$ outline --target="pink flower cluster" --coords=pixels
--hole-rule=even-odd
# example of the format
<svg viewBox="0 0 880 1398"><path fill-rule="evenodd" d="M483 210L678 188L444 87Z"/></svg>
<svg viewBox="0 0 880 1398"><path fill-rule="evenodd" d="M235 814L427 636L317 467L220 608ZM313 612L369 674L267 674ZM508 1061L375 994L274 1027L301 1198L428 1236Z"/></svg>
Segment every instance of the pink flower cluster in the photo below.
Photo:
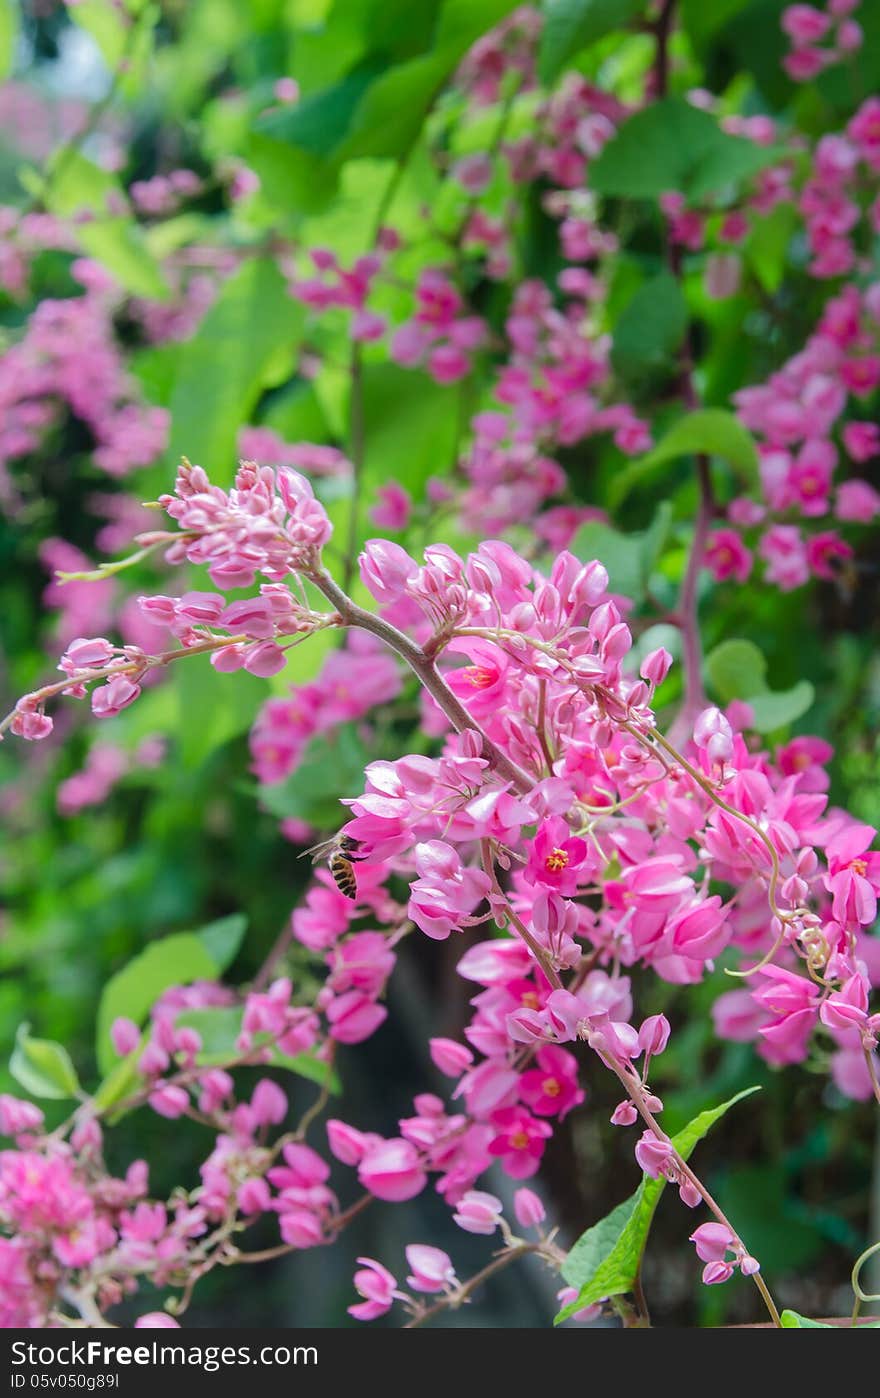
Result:
<svg viewBox="0 0 880 1398"><path fill-rule="evenodd" d="M185 535L169 556L169 561L178 562L185 556L189 561L207 565L214 584L225 589L250 586L258 572L279 583L293 571L317 564L322 546L328 541L333 531L325 510L315 498L310 483L298 472L282 467L277 471L244 461L229 492L211 484L203 468L184 463L178 474L175 494L161 497L160 502Z"/></svg>
<svg viewBox="0 0 880 1398"><path fill-rule="evenodd" d="M357 633L351 636L345 649L332 651L315 681L292 689L289 698L270 698L262 707L251 732L251 750L257 775L261 783L279 782L297 770L310 740L319 734L328 733L343 723L362 718L378 705L390 702L400 692L401 676L394 662L370 636Z"/></svg>
<svg viewBox="0 0 880 1398"><path fill-rule="evenodd" d="M852 16L859 9L861 0L827 0L826 8L800 3L789 5L782 13L781 26L792 47L783 60L784 69L795 82L805 82L814 78L830 65L850 58L861 49L864 39L862 27Z"/></svg>
<svg viewBox="0 0 880 1398"><path fill-rule="evenodd" d="M23 337L4 354L0 376L0 465L38 451L49 428L58 422L61 406L83 423L94 437L93 461L110 475L120 476L152 463L166 446L169 421L166 410L143 404L127 372L113 333L110 302L100 291L88 291L84 296L41 301L33 313Z"/></svg>

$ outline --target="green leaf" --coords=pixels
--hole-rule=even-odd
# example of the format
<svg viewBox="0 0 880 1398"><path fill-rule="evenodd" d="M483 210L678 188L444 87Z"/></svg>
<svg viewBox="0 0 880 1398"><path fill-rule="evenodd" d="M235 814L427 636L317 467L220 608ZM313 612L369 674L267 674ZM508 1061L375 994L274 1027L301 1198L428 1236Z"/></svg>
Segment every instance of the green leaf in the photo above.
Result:
<svg viewBox="0 0 880 1398"><path fill-rule="evenodd" d="M116 1017L126 1017L141 1025L157 998L172 985L186 984L199 979L216 979L234 957L245 929L245 920L236 915L208 925L200 931L173 934L152 943L107 982L99 1005L97 1019L96 1053L100 1071L106 1075L119 1061L112 1044L110 1030Z"/></svg>
<svg viewBox="0 0 880 1398"><path fill-rule="evenodd" d="M30 1037L29 1024L23 1023L16 1032L15 1045L9 1064L9 1072L33 1096L45 1099L64 1099L80 1097L82 1093L76 1072L67 1050L61 1045L53 1041Z"/></svg>
<svg viewBox="0 0 880 1398"><path fill-rule="evenodd" d="M650 528L642 533L623 534L600 521L589 521L579 529L571 545L572 552L583 561L599 560L608 571L611 591L637 600L643 596L668 535L672 510L667 501L662 503Z"/></svg>
<svg viewBox="0 0 880 1398"><path fill-rule="evenodd" d="M810 681L803 679L786 691L769 692L752 696L749 700L753 713L752 727L759 733L766 734L787 726L794 722L810 709L815 699L815 689Z"/></svg>
<svg viewBox="0 0 880 1398"><path fill-rule="evenodd" d="M151 255L142 231L130 216L108 213L115 200L125 200L117 179L71 148L62 147L48 168L39 192L50 211L67 220L84 211L92 216L89 220L76 222L76 237L83 250L100 262L122 287L136 295L154 299L164 299L169 292L158 264Z"/></svg>
<svg viewBox="0 0 880 1398"><path fill-rule="evenodd" d="M599 194L635 198L650 198L675 190L694 200L757 172L778 158L778 151L723 132L715 117L677 96L650 105L626 120L589 168L589 186Z"/></svg>
<svg viewBox="0 0 880 1398"><path fill-rule="evenodd" d="M697 411L679 419L650 453L623 468L613 480L608 497L613 508L617 508L636 485L641 485L658 474L663 466L683 456L701 454L720 457L752 480L756 479L758 468L757 452L751 435L733 414L721 409L711 408Z"/></svg>
<svg viewBox="0 0 880 1398"><path fill-rule="evenodd" d="M279 350L292 354L301 337L305 312L288 296L283 277L271 259L249 259L227 283L180 359L180 369L171 399L172 426L169 450L173 461L184 455L209 469L217 483L229 482L236 457L235 443L238 430L248 420L260 394L273 376Z"/></svg>
<svg viewBox="0 0 880 1398"><path fill-rule="evenodd" d="M260 788L260 801L276 818L299 818L319 829L332 829L340 824L344 813L339 803L339 792L357 789L359 774L361 779L365 764L369 759L354 723L342 724L331 737L319 736L311 740L297 770L287 780Z"/></svg>
<svg viewBox="0 0 880 1398"><path fill-rule="evenodd" d="M622 1236L641 1206L644 1196L644 1184L640 1184L636 1192L597 1223L585 1231L569 1251L562 1268L562 1275L569 1284L580 1289L590 1284L607 1261L613 1256Z"/></svg>
<svg viewBox="0 0 880 1398"><path fill-rule="evenodd" d="M15 0L0 0L0 80L4 80L11 72L14 64L18 33L18 6Z"/></svg>
<svg viewBox="0 0 880 1398"><path fill-rule="evenodd" d="M369 87L383 70L383 65L373 61L360 66L341 80L290 107L276 108L256 120L255 127L257 131L316 155L327 156L347 135L353 116Z"/></svg>
<svg viewBox="0 0 880 1398"><path fill-rule="evenodd" d="M780 1319L782 1328L837 1328L822 1322L811 1320L790 1309L786 1309L781 1312Z"/></svg>
<svg viewBox="0 0 880 1398"><path fill-rule="evenodd" d="M573 1247L561 1269L564 1280L580 1289L577 1299L562 1309L555 1319L557 1324L587 1305L606 1298L625 1294L632 1290L638 1275L652 1220L666 1183L665 1178L653 1179L645 1175L635 1194L586 1232ZM683 1159L687 1160L698 1143L718 1120L735 1104L760 1089L752 1086L717 1107L703 1111L670 1140Z"/></svg>
<svg viewBox="0 0 880 1398"><path fill-rule="evenodd" d="M644 283L626 305L617 322L613 335L612 364L617 373L628 379L643 377L670 364L683 338L688 316L687 305L678 281L667 272Z"/></svg>
<svg viewBox="0 0 880 1398"><path fill-rule="evenodd" d="M243 940L247 927L247 918L242 914L233 914L203 926L196 935L211 958L216 968L216 974L222 974L234 961Z"/></svg>
<svg viewBox="0 0 880 1398"><path fill-rule="evenodd" d="M241 1031L243 1011L240 1006L186 1010L176 1017L175 1024L195 1029L201 1037L202 1047L196 1062L201 1066L216 1066L227 1063L238 1055L236 1042ZM273 1049L267 1064L293 1072L329 1089L334 1094L341 1093L341 1083L337 1073L324 1062L308 1053L292 1056Z"/></svg>
<svg viewBox="0 0 880 1398"><path fill-rule="evenodd" d="M347 136L335 152L335 159L341 162L352 158L402 156L414 143L435 97L456 65L460 50L450 46L443 50L418 58L389 70L369 86L353 114Z"/></svg>
<svg viewBox="0 0 880 1398"><path fill-rule="evenodd" d="M707 676L717 696L724 705L735 699L745 700L762 693L766 690L766 658L752 641L732 638L722 642L706 657L705 666Z"/></svg>
<svg viewBox="0 0 880 1398"><path fill-rule="evenodd" d="M736 699L748 702L754 712L752 727L759 733L773 732L793 722L810 708L815 698L814 686L805 679L797 682L791 689L784 691L770 691L766 681L766 659L757 646L748 640L732 638L719 644L706 658L705 665L707 676L715 693L724 705Z"/></svg>
<svg viewBox="0 0 880 1398"><path fill-rule="evenodd" d="M623 28L646 9L646 0L548 0L545 9L539 56L539 75L543 83L550 85L572 57L593 42L614 30Z"/></svg>

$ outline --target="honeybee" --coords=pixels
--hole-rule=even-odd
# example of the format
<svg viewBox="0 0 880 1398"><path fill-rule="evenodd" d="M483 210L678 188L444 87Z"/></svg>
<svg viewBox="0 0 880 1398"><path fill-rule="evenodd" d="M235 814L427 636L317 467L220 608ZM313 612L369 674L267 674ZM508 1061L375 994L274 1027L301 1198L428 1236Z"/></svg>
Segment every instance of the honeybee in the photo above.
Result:
<svg viewBox="0 0 880 1398"><path fill-rule="evenodd" d="M359 842L354 838L344 834L337 835L305 851L299 857L311 854L313 865L326 858L327 864L338 890L347 898L353 901L357 898L357 882L352 860L359 857Z"/></svg>

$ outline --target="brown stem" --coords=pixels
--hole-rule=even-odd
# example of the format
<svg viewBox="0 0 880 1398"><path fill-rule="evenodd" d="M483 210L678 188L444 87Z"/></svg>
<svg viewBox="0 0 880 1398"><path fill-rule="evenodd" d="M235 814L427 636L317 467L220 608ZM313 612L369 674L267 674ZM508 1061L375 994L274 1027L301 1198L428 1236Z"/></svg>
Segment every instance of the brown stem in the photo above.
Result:
<svg viewBox="0 0 880 1398"><path fill-rule="evenodd" d="M310 579L335 607L341 624L361 628L376 636L405 660L446 715L457 732L474 731L481 737L484 754L499 777L510 784L521 794L529 793L534 783L490 738L454 695L435 667L433 659L425 654L424 650L389 622L356 604L323 568L309 574Z"/></svg>
<svg viewBox="0 0 880 1398"><path fill-rule="evenodd" d="M442 1299L415 1316L402 1328L417 1328L441 1312L448 1309L456 1309L466 1302L477 1288L494 1275L525 1255L542 1252L543 1243L520 1243L515 1246L507 1248L466 1282L461 1284L454 1293Z"/></svg>

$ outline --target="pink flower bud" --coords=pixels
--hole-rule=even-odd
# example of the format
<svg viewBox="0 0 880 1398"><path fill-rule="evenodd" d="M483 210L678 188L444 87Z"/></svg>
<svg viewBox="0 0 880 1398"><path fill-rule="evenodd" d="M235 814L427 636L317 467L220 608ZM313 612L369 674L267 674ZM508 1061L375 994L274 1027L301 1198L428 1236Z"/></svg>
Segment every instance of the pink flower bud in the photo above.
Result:
<svg viewBox="0 0 880 1398"><path fill-rule="evenodd" d="M27 1101L19 1099L7 1094L0 1094L0 1133L13 1138L27 1131L39 1130L43 1123L44 1114L37 1106Z"/></svg>
<svg viewBox="0 0 880 1398"><path fill-rule="evenodd" d="M734 1239L729 1227L718 1222L708 1222L701 1225L690 1236L690 1240L694 1243L699 1259L706 1262L723 1260L725 1253L733 1248Z"/></svg>
<svg viewBox="0 0 880 1398"><path fill-rule="evenodd" d="M125 1056L132 1052L140 1044L141 1032L137 1024L129 1018L119 1017L114 1020L110 1030L111 1040L116 1053L121 1056Z"/></svg>
<svg viewBox="0 0 880 1398"><path fill-rule="evenodd" d="M432 1246L413 1244L406 1247L405 1255L412 1274L407 1277L407 1282L413 1289L429 1294L443 1291L456 1283L455 1271L450 1258L444 1251Z"/></svg>
<svg viewBox="0 0 880 1398"><path fill-rule="evenodd" d="M376 1144L376 1138L362 1132L337 1119L329 1119L326 1124L328 1142L331 1153L344 1164L351 1166L358 1165L368 1151Z"/></svg>
<svg viewBox="0 0 880 1398"><path fill-rule="evenodd" d="M673 661L672 655L665 648L661 647L647 654L640 667L640 674L648 682L656 686L662 683L668 673Z"/></svg>
<svg viewBox="0 0 880 1398"><path fill-rule="evenodd" d="M312 1210L305 1208L295 1208L284 1212L279 1217L279 1226L282 1238L286 1243L299 1249L305 1249L321 1245L325 1239L321 1219Z"/></svg>
<svg viewBox="0 0 880 1398"><path fill-rule="evenodd" d="M495 1232L501 1220L503 1205L498 1198L482 1191L470 1190L463 1195L458 1204L453 1220L465 1231L482 1235L490 1235Z"/></svg>
<svg viewBox="0 0 880 1398"><path fill-rule="evenodd" d="M653 1178L660 1178L664 1172L664 1166L674 1157L674 1150L670 1143L659 1138L652 1131L648 1130L643 1133L635 1148L635 1157L642 1170Z"/></svg>
<svg viewBox="0 0 880 1398"><path fill-rule="evenodd" d="M703 1270L702 1277L703 1282L707 1285L722 1283L726 1281L733 1275L734 1269L733 1265L722 1261L708 1262Z"/></svg>
<svg viewBox="0 0 880 1398"><path fill-rule="evenodd" d="M165 1312L156 1311L143 1314L135 1321L134 1328L180 1328L179 1323Z"/></svg>
<svg viewBox="0 0 880 1398"><path fill-rule="evenodd" d="M454 1040L439 1038L434 1038L429 1041L430 1054L432 1061L439 1071L452 1078L458 1078L473 1062L473 1054L470 1049Z"/></svg>
<svg viewBox="0 0 880 1398"><path fill-rule="evenodd" d="M361 1161L358 1170L360 1182L374 1197L393 1202L400 1202L414 1197L421 1192L427 1182L427 1176L415 1147L402 1138L394 1138L383 1142L369 1151Z"/></svg>
<svg viewBox="0 0 880 1398"><path fill-rule="evenodd" d="M629 1100L625 1100L617 1105L610 1119L611 1123L620 1126L629 1126L634 1124L638 1118L638 1114L634 1105Z"/></svg>
<svg viewBox="0 0 880 1398"><path fill-rule="evenodd" d="M123 675L116 675L107 683L99 686L93 691L91 701L92 711L96 717L112 717L120 712L136 700L141 692L141 687Z"/></svg>
<svg viewBox="0 0 880 1398"><path fill-rule="evenodd" d="M271 1195L268 1184L261 1178L252 1178L244 1181L238 1190L237 1195L238 1208L242 1214L249 1215L265 1212L271 1208Z"/></svg>
<svg viewBox="0 0 880 1398"><path fill-rule="evenodd" d="M670 1033L670 1025L663 1014L648 1017L641 1025L638 1036L639 1048L648 1055L653 1056L661 1054L667 1045Z"/></svg>
<svg viewBox="0 0 880 1398"><path fill-rule="evenodd" d="M287 1115L288 1101L285 1093L278 1085L269 1079L261 1079L257 1084L252 1095L250 1103L256 1125L280 1124Z"/></svg>
<svg viewBox="0 0 880 1398"><path fill-rule="evenodd" d="M531 1190L524 1187L517 1190L514 1196L514 1212L517 1220L522 1228L538 1228L547 1215L541 1199Z"/></svg>
<svg viewBox="0 0 880 1398"><path fill-rule="evenodd" d="M348 1308L348 1313L357 1319L366 1321L374 1319L386 1313L390 1308L394 1300L397 1284L393 1275L379 1263L371 1259L362 1257L357 1259L363 1269L356 1272L354 1278L355 1288L364 1299L361 1303Z"/></svg>
<svg viewBox="0 0 880 1398"><path fill-rule="evenodd" d="M183 1115L189 1107L189 1096L183 1088L168 1084L155 1089L148 1098L149 1104L157 1114L169 1119L176 1119Z"/></svg>

